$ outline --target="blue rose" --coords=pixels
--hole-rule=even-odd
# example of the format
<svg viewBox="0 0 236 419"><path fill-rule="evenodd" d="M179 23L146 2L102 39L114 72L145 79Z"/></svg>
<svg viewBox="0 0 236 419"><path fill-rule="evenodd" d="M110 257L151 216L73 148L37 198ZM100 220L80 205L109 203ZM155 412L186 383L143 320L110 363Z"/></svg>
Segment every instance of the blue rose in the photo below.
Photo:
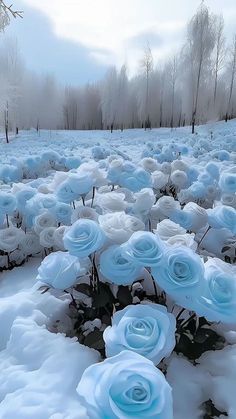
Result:
<svg viewBox="0 0 236 419"><path fill-rule="evenodd" d="M105 235L100 227L95 221L87 219L80 219L73 224L68 230L63 238L65 249L69 251L70 254L79 257L86 257L102 247L105 241Z"/></svg>
<svg viewBox="0 0 236 419"><path fill-rule="evenodd" d="M36 190L31 187L27 187L19 191L15 194L17 202L17 207L19 211L24 212L25 207L28 201L36 194Z"/></svg>
<svg viewBox="0 0 236 419"><path fill-rule="evenodd" d="M117 245L113 245L103 252L100 257L100 270L104 277L111 282L117 285L130 285L141 275L142 271L142 267L133 262L129 260L123 255L121 247Z"/></svg>
<svg viewBox="0 0 236 419"><path fill-rule="evenodd" d="M164 253L165 245L158 236L150 232L146 232L138 231L133 234L127 242L122 245L122 253L127 259L136 263L139 265L149 267L153 267L157 265L161 259Z"/></svg>
<svg viewBox="0 0 236 419"><path fill-rule="evenodd" d="M211 258L205 264L205 285L201 295L196 299L196 303L194 309L198 315L203 316L210 321L219 321L225 323L230 323L232 324L236 322L236 267L220 260L216 258Z"/></svg>
<svg viewBox="0 0 236 419"><path fill-rule="evenodd" d="M92 173L85 172L81 172L79 173L70 173L68 178L68 182L73 192L80 195L85 195L91 190L94 185L95 182L91 174Z"/></svg>
<svg viewBox="0 0 236 419"><path fill-rule="evenodd" d="M127 188L134 192L137 192L144 188L147 188L152 187L152 179L150 173L141 168L138 169L130 171L124 171L121 175L119 181L121 185L122 186Z"/></svg>
<svg viewBox="0 0 236 419"><path fill-rule="evenodd" d="M116 355L126 349L136 352L152 361L157 366L164 357L168 357L172 352L175 346L175 339L176 319L172 314L168 313L166 307L156 304L148 304L130 305L114 314L112 320L112 326L107 327L103 333L106 349L106 353L107 357Z"/></svg>
<svg viewBox="0 0 236 419"><path fill-rule="evenodd" d="M218 181L219 179L219 167L213 162L209 162L206 166L206 170L214 179Z"/></svg>
<svg viewBox="0 0 236 419"><path fill-rule="evenodd" d="M220 178L219 185L223 193L236 193L236 173L230 172L225 172L221 174Z"/></svg>
<svg viewBox="0 0 236 419"><path fill-rule="evenodd" d="M205 185L201 182L199 181L195 181L188 189L193 197L196 199L200 199L205 197L206 193L206 189Z"/></svg>
<svg viewBox="0 0 236 419"><path fill-rule="evenodd" d="M73 169L77 169L81 164L81 160L80 157L70 156L72 157L67 157L65 160L65 167L69 170Z"/></svg>
<svg viewBox="0 0 236 419"><path fill-rule="evenodd" d="M234 234L236 234L236 211L234 208L227 206L221 205L223 206L218 206L214 208L207 211L208 213L208 221L210 226L216 228L226 228L232 232Z"/></svg>
<svg viewBox="0 0 236 419"><path fill-rule="evenodd" d="M0 192L0 214L8 215L12 215L15 209L16 209L17 203L16 199L14 195L10 193L1 191L3 192Z"/></svg>
<svg viewBox="0 0 236 419"><path fill-rule="evenodd" d="M79 199L79 194L74 192L71 187L70 182L69 184L68 180L65 180L59 185L56 191L56 195L59 201L66 203L71 203L71 202L76 200Z"/></svg>
<svg viewBox="0 0 236 419"><path fill-rule="evenodd" d="M194 298L201 293L204 280L204 265L199 255L196 254L190 249L185 246L170 246L165 252L158 265L152 269L152 274L157 284L179 304L186 308L192 309Z"/></svg>
<svg viewBox="0 0 236 419"><path fill-rule="evenodd" d="M190 212L177 209L173 210L170 215L170 220L179 225L187 230L191 230L192 229L193 221L194 218L192 213Z"/></svg>
<svg viewBox="0 0 236 419"><path fill-rule="evenodd" d="M71 221L72 209L70 205L62 202L58 202L55 207L52 211L52 213L58 222L61 223L68 225L72 222Z"/></svg>
<svg viewBox="0 0 236 419"><path fill-rule="evenodd" d="M78 394L82 397L88 410L88 415L90 419L125 419L134 418L145 419L149 418L156 419L173 419L172 390L161 371L156 368L151 361L132 351L124 351L119 354L100 363L88 367L83 374L77 389Z"/></svg>
<svg viewBox="0 0 236 419"><path fill-rule="evenodd" d="M59 251L49 254L43 261L40 266L38 270L38 274L37 279L57 289L66 289L74 285L77 281L80 271L80 264L77 258L71 255L66 252Z"/></svg>

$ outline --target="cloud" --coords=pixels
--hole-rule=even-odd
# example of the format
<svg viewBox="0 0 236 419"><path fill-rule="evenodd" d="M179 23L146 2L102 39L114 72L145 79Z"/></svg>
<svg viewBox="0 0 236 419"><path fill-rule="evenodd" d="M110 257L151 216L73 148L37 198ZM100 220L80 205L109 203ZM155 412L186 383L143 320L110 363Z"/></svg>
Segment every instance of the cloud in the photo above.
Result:
<svg viewBox="0 0 236 419"><path fill-rule="evenodd" d="M80 43L58 37L54 32L49 18L44 14L27 6L19 0L17 6L24 10L24 19L13 20L6 32L7 36L17 36L19 46L28 67L38 73L50 73L55 74L58 80L64 83L71 84L84 84L90 81L95 81L100 79L107 70L107 63L97 60L93 54L97 52L105 55L108 51L101 49L91 49L86 47Z"/></svg>
<svg viewBox="0 0 236 419"><path fill-rule="evenodd" d="M178 50L184 41L186 32L186 24L196 11L199 6L200 0L118 0L17 0L17 7L26 11L24 21L13 21L11 30L14 26L14 33L19 35L19 42L32 68L42 71L50 71L55 72L61 80L73 83L84 83L88 80L99 79L110 65L120 66L125 62L130 68L129 74L133 75L141 58L145 44L149 41L155 62L159 62ZM236 16L236 5L235 0L224 0L224 9L222 9L222 0L208 0L208 4L212 12L217 13L223 12L225 18L226 34L228 40L232 38Z"/></svg>
<svg viewBox="0 0 236 419"><path fill-rule="evenodd" d="M146 31L139 33L136 35L127 39L126 43L130 46L136 48L144 48L144 47L147 43L149 44L151 48L157 48L163 45L163 40L159 33L149 30L151 31Z"/></svg>

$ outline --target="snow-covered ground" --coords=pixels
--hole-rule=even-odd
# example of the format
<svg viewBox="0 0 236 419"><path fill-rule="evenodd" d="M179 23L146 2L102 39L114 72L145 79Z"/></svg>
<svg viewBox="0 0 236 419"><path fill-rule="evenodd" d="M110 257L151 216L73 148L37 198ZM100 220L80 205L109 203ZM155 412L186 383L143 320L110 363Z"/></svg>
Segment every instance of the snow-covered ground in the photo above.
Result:
<svg viewBox="0 0 236 419"><path fill-rule="evenodd" d="M37 271L42 259L38 257L32 257L22 266L0 273L0 367L1 371L0 386L0 419L81 419L89 417L76 391L77 386L84 371L87 367L99 361L101 355L96 351L82 345L74 338L66 337L63 332L70 330L70 320L68 316L69 298L63 292L43 293L39 290L40 284L36 279ZM154 155L154 148L163 152L158 163L162 164L170 151L164 149L172 143L180 148L182 160L190 167L196 167L201 174L209 161L216 162L221 172L234 169L236 161L236 119L226 123L212 123L196 128L196 135L191 135L190 127L181 128L172 130L166 129L114 131L112 134L106 131L41 131L39 135L36 131L22 132L16 137L11 135L10 144L5 144L4 136L0 133L0 173L1 189L8 191L15 184L13 191L17 192L17 184L28 183L37 178L42 178L41 183L46 187L53 184L55 169L62 171L61 165L48 168L32 163L31 156L34 161L44 153L55 152L62 158L67 170L74 168L74 157L83 162L93 159L100 162L113 154L127 161L139 163L142 158ZM226 411L230 419L236 419L236 403L234 394L236 386L236 335L225 327L223 332L231 345L220 351L204 353L198 361L198 365L194 365L181 355L172 355L168 362L167 379L173 388L174 408L174 419L199 419L203 417L202 403L210 399L220 411Z"/></svg>

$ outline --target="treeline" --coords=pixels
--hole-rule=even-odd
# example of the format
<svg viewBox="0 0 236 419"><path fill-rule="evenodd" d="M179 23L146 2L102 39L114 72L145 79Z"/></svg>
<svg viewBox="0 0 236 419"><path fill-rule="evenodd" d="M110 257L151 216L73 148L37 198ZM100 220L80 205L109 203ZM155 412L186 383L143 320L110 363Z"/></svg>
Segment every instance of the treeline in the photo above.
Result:
<svg viewBox="0 0 236 419"><path fill-rule="evenodd" d="M164 64L154 63L151 48L147 44L137 75L129 80L125 65L119 71L114 67L110 68L102 81L81 87L68 86L64 87L58 84L54 76L40 76L33 74L26 69L16 42L8 39L1 33L0 60L0 125L2 129L13 130L34 128L57 129L120 129L140 127L172 127L192 124L193 132L195 124L204 123L210 120L228 119L236 116L236 34L231 43L227 44L224 32L224 20L222 16L211 13L206 5L202 2L200 7L187 25L185 42L178 53L168 59Z"/></svg>

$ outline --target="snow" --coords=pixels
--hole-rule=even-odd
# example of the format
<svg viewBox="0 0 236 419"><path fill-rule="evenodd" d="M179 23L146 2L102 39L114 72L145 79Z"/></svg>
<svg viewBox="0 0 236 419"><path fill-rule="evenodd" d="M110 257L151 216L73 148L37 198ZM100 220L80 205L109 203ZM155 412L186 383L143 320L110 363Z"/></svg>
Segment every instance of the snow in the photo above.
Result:
<svg viewBox="0 0 236 419"><path fill-rule="evenodd" d="M84 370L90 365L99 361L100 355L96 351L79 344L75 338L66 337L63 332L70 330L70 321L67 314L69 301L66 297L62 298L56 293L41 293L38 289L40 284L36 282L37 269L41 260L33 257L26 265L0 274L0 368L1 372L0 383L0 419L7 419L75 419L88 417L76 391L77 385ZM174 130L161 128L150 131L138 130L115 131L111 134L107 131L73 131L69 132L59 131L41 131L40 135L33 130L26 132L21 132L19 136L10 138L10 144L5 144L4 136L0 133L0 163L8 163L20 153L20 158L41 154L46 150L53 150L64 156L77 156L81 158L91 158L91 147L99 144L115 153L119 153L135 162L140 159L147 143L168 144L170 138L176 142L182 141L190 146L200 139L209 142L209 137L212 132L215 149L221 150L223 146L227 151L227 138L236 136L236 120L227 123L212 123L197 128L198 134L192 138L189 127ZM167 374L167 379L173 388L174 404L174 419L201 419L203 414L202 404L210 398L219 410L228 412L230 419L236 419L236 400L234 395L236 386L236 332L220 325L221 332L231 345L220 351L204 353L196 366L183 357L174 355L170 358ZM209 159L211 147L209 153L203 152L197 161L193 156L186 156L186 162L197 164L203 169ZM236 160L236 148L231 154L230 161L218 161L221 170L233 167Z"/></svg>
<svg viewBox="0 0 236 419"><path fill-rule="evenodd" d="M0 367L1 371L0 384L0 418L5 419L25 419L29 418L40 419L66 419L87 418L85 409L81 404L75 389L84 370L90 365L99 361L99 354L95 351L78 343L75 338L70 338L61 333L53 333L49 330L58 319L65 317L68 304L68 300L63 301L48 293L42 294L37 290L39 286L35 280L37 270L40 260L36 259L30 262L23 267L16 268L9 272L2 274L0 305L1 338L0 343Z"/></svg>

